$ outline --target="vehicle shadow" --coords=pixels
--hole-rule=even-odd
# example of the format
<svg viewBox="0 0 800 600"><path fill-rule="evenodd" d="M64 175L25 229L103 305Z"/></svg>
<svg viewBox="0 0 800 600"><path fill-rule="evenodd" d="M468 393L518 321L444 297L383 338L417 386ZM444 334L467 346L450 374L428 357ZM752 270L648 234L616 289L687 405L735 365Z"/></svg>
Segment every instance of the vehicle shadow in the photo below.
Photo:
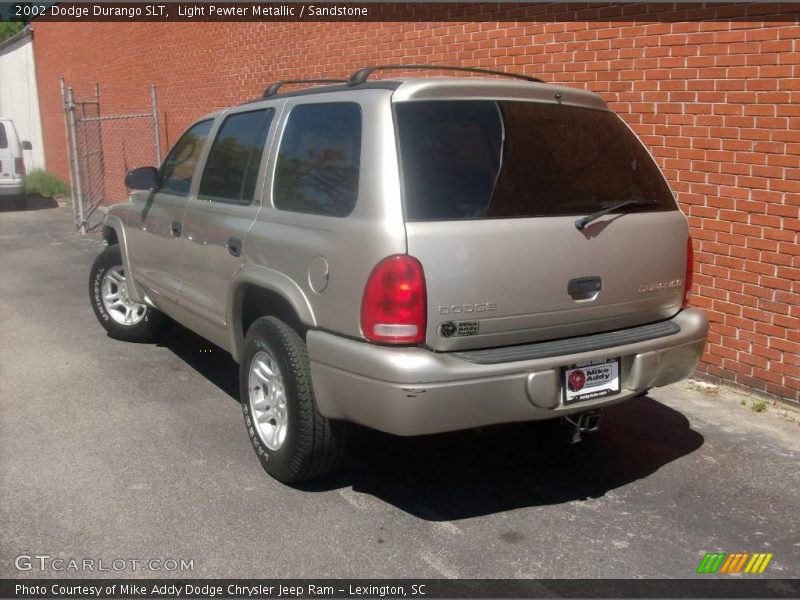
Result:
<svg viewBox="0 0 800 600"><path fill-rule="evenodd" d="M54 198L42 196L38 195L26 195L25 197L13 198L5 200L0 200L0 212L17 212L41 210L45 209L58 208L59 204Z"/></svg>
<svg viewBox="0 0 800 600"><path fill-rule="evenodd" d="M355 431L344 468L328 480L303 488L320 490L350 486L356 491L370 494L421 518L432 520L457 520L526 507L556 504L601 497L608 492L650 475L669 463L700 448L705 439L692 428L684 415L648 397L641 397L603 410L599 431L584 436L584 441L576 445L568 444L559 421L494 426L476 430L413 438L402 438L362 429Z"/></svg>
<svg viewBox="0 0 800 600"><path fill-rule="evenodd" d="M238 366L229 353L179 324L174 324L158 341L158 346L167 348L192 368L239 403Z"/></svg>
<svg viewBox="0 0 800 600"><path fill-rule="evenodd" d="M348 451L341 469L330 477L294 487L309 492L321 492L350 487L357 492L369 494L420 518L435 521L457 520L526 507L556 504L601 497L613 490L650 475L666 465L697 450L704 442L703 436L694 430L683 414L649 397L640 397L603 410L599 432L586 435L580 444L569 445L558 421L504 425L444 434L415 437L400 437L353 426ZM160 343L238 402L238 367L229 355L183 327L175 326Z"/></svg>

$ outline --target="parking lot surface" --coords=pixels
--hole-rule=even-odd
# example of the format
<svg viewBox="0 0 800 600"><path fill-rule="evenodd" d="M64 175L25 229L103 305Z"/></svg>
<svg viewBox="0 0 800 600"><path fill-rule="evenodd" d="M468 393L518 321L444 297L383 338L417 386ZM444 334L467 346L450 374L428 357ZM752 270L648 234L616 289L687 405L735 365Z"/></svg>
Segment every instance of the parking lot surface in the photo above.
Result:
<svg viewBox="0 0 800 600"><path fill-rule="evenodd" d="M40 201L21 211L0 212L0 577L84 576L98 573L17 570L14 558L25 553L77 559L192 559L192 572L129 570L104 575L131 577L474 577L478 578L595 577L692 577L705 552L770 552L775 555L763 577L799 577L800 556L800 429L796 414L768 404L766 412L753 412L754 399L723 389L717 394L702 393L688 382L671 386L604 411L600 431L576 446L567 446L555 428L541 424L506 426L421 438L402 438L356 429L343 470L329 479L294 489L277 483L263 473L245 434L238 398L236 367L230 356L177 325L159 344L129 344L109 339L92 314L87 293L89 266L103 244L98 235L76 235L69 209Z"/></svg>

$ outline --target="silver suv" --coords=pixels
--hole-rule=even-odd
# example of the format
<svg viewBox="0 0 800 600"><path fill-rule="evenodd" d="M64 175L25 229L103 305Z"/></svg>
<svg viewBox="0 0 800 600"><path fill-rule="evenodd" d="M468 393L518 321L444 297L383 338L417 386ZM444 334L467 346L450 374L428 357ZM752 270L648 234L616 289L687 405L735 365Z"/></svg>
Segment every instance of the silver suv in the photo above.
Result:
<svg viewBox="0 0 800 600"><path fill-rule="evenodd" d="M248 435L267 473L284 483L309 479L333 470L342 456L348 421L398 435L418 435L503 423L567 417L576 435L596 427L598 409L687 377L695 368L707 335L708 321L700 311L686 306L692 282L692 246L687 224L653 158L623 121L594 93L546 84L529 77L482 71L483 77L429 77L369 80L374 68L364 68L338 83L279 93L283 81L269 86L261 99L201 118L178 140L160 168L139 168L127 173L128 202L111 207L103 228L108 247L95 260L89 283L92 307L110 336L124 340L149 340L174 319L232 354L240 366L241 403Z"/></svg>

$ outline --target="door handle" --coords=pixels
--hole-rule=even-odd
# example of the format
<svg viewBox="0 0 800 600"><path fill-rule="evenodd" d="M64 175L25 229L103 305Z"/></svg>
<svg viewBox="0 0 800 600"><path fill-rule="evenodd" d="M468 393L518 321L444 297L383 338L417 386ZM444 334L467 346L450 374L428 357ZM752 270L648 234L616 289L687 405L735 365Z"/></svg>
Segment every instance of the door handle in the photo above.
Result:
<svg viewBox="0 0 800 600"><path fill-rule="evenodd" d="M180 237L182 232L182 227L181 223L177 221L173 221L171 225L171 233L173 237Z"/></svg>
<svg viewBox="0 0 800 600"><path fill-rule="evenodd" d="M242 248L242 243L240 239L235 237L230 237L227 244L227 249L230 255L240 257Z"/></svg>

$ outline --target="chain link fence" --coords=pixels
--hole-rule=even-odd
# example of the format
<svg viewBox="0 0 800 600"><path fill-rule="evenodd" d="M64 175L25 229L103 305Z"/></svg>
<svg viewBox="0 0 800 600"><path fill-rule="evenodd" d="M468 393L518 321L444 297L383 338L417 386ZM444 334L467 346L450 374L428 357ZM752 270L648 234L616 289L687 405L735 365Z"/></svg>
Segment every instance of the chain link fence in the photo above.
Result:
<svg viewBox="0 0 800 600"><path fill-rule="evenodd" d="M102 97L99 83L94 83L91 89L77 90L67 86L62 77L61 89L69 163L73 216L76 227L84 234L102 223L97 210L101 205L123 201L127 196L124 180L125 172L134 167L160 164L161 157L156 85L137 93L125 88L105 90Z"/></svg>

